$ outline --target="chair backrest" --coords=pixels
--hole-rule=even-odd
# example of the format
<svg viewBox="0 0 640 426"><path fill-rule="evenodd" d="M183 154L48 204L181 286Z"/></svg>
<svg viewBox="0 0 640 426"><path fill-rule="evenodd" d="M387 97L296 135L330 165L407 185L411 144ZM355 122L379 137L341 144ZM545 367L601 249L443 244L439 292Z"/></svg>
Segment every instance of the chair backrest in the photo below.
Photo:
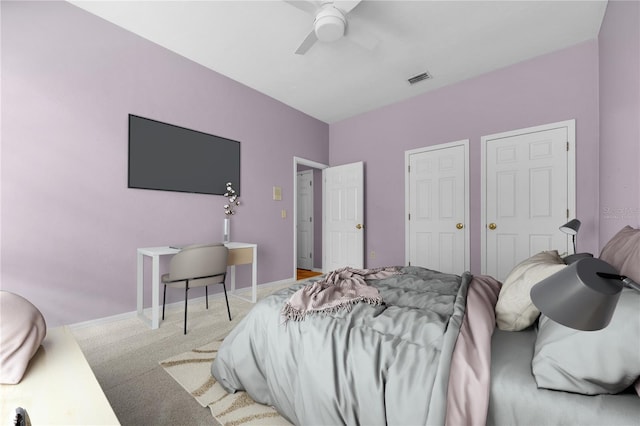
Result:
<svg viewBox="0 0 640 426"><path fill-rule="evenodd" d="M201 244L189 245L182 248L182 250L204 247L216 246L220 246L224 245L224 244L220 242L218 242L214 243Z"/></svg>
<svg viewBox="0 0 640 426"><path fill-rule="evenodd" d="M172 281L179 280L193 279L212 276L221 276L221 283L225 276L227 268L228 249L223 245L215 244L209 245L200 245L185 248L173 256L170 262L170 269L169 276Z"/></svg>

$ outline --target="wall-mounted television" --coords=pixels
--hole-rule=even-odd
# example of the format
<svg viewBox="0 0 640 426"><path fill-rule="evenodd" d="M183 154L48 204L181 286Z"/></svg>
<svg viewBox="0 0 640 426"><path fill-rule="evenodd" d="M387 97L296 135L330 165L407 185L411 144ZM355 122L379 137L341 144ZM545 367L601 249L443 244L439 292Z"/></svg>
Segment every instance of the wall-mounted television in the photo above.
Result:
<svg viewBox="0 0 640 426"><path fill-rule="evenodd" d="M129 125L128 188L134 188L220 195L226 193L226 183L231 182L238 195L240 194L240 142L130 114Z"/></svg>

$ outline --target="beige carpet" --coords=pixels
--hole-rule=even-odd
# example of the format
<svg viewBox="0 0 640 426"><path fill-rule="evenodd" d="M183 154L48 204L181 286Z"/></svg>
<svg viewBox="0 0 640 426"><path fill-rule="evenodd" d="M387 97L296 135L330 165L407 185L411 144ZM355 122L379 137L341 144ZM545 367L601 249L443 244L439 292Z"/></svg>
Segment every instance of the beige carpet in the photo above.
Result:
<svg viewBox="0 0 640 426"><path fill-rule="evenodd" d="M203 346L228 334L254 305L230 296L229 301L233 321L228 321L224 297L218 294L209 299L210 310L205 309L204 297L189 301L188 335L183 335L184 308L182 302L167 306L167 314L159 329L153 330L132 314L84 324L77 324L70 327L122 426L136 425L171 426L177 425L204 426L219 425L208 408L202 406L167 373L159 363L168 358ZM272 292L292 284L292 282L271 286L259 286L257 298L261 299ZM204 296L204 288L194 288L194 296Z"/></svg>
<svg viewBox="0 0 640 426"><path fill-rule="evenodd" d="M212 362L217 354L218 349L222 342L221 339L208 344L162 361L160 364L201 406L209 408L214 418L221 424L226 426L237 425L291 425L288 421L278 414L274 408L257 403L250 398L245 392L227 393L217 381L211 375L210 371Z"/></svg>

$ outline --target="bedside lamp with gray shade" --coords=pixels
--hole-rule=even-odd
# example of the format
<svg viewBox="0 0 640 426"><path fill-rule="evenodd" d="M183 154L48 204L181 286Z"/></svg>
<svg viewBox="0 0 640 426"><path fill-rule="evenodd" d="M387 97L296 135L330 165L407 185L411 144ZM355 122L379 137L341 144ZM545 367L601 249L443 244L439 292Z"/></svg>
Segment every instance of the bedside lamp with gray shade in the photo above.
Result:
<svg viewBox="0 0 640 426"><path fill-rule="evenodd" d="M608 263L596 258L584 258L570 265L536 284L531 290L530 295L534 304L541 312L552 320L568 327L585 331L595 331L606 327L611 320L623 287L628 287L640 292L640 285L629 278L620 274Z"/></svg>
<svg viewBox="0 0 640 426"><path fill-rule="evenodd" d="M576 237L581 224L580 220L576 219L572 219L572 220L563 225L559 228L564 234L572 235L574 254L577 254L576 247Z"/></svg>
<svg viewBox="0 0 640 426"><path fill-rule="evenodd" d="M580 228L581 224L580 220L576 219L572 219L572 220L563 225L558 228L564 233L572 236L573 244L573 254L568 255L564 258L565 264L570 264L575 262L581 259L589 257L593 257L593 255L589 253L577 253L576 245L577 233Z"/></svg>

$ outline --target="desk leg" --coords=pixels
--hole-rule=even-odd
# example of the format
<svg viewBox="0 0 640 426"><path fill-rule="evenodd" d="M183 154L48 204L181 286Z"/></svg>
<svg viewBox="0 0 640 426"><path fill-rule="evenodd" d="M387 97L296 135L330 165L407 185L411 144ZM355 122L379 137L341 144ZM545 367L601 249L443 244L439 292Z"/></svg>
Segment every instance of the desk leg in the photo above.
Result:
<svg viewBox="0 0 640 426"><path fill-rule="evenodd" d="M253 247L252 271L252 302L255 303L257 302L257 247Z"/></svg>
<svg viewBox="0 0 640 426"><path fill-rule="evenodd" d="M232 290L230 290L232 294L235 294L236 284L236 266L231 264L230 269L231 289Z"/></svg>
<svg viewBox="0 0 640 426"><path fill-rule="evenodd" d="M159 267L159 256L153 256L152 259L152 309L151 328L156 330L159 326L159 288L160 284Z"/></svg>
<svg viewBox="0 0 640 426"><path fill-rule="evenodd" d="M144 265L143 260L143 256L140 252L137 255L137 314L139 317L143 316L143 305L144 299L143 282L144 284L143 277Z"/></svg>

